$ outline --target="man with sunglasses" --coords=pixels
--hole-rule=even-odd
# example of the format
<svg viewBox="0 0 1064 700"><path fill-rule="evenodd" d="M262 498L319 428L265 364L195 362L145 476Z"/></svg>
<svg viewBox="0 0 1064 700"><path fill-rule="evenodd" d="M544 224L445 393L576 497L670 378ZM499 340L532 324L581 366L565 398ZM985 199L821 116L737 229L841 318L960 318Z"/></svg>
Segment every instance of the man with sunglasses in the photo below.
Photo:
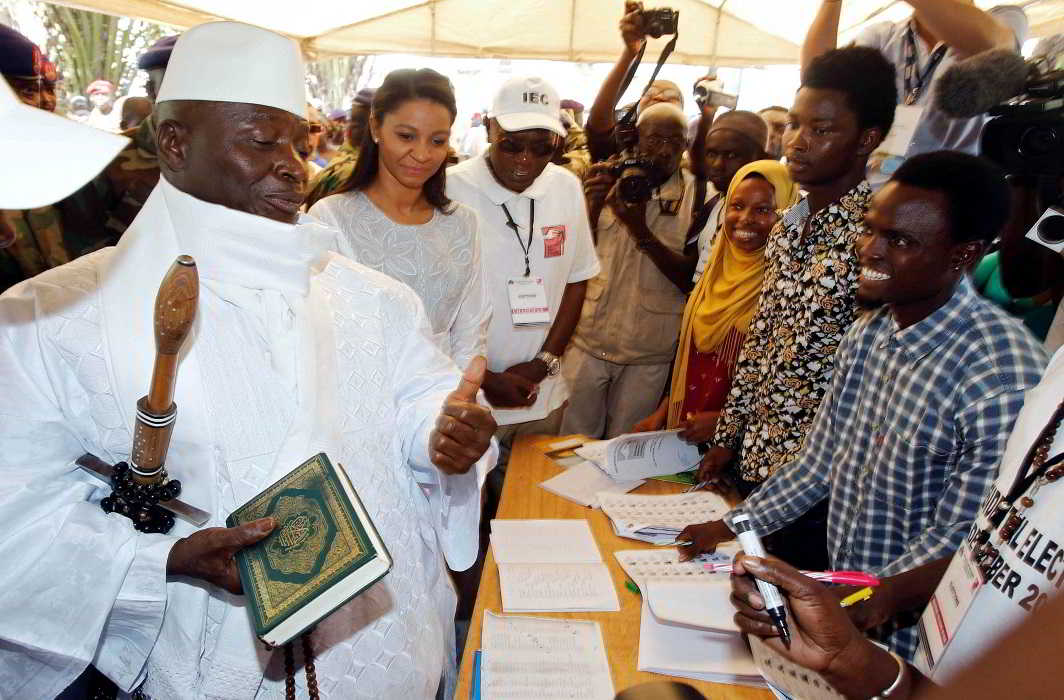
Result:
<svg viewBox="0 0 1064 700"><path fill-rule="evenodd" d="M566 133L559 117L560 103L556 90L539 77L515 77L505 83L496 95L489 116L489 150L447 170L447 196L476 210L479 215L483 267L494 309L487 342L488 371L482 388L494 409L502 457L499 464L504 470L514 436L525 433L556 433L562 407L570 393L559 372L560 363L580 314L588 280L600 272L580 183L574 175L549 161ZM496 469L489 478L489 488L501 488L502 470Z"/></svg>

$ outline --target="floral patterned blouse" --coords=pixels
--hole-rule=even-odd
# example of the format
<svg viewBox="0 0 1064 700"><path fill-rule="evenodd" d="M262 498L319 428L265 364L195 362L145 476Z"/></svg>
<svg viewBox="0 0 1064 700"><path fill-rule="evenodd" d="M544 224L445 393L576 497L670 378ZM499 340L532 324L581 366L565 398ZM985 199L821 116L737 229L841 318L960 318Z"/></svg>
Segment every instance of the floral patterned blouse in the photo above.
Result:
<svg viewBox="0 0 1064 700"><path fill-rule="evenodd" d="M855 319L855 297L859 270L854 245L872 195L868 182L862 182L838 200L815 214L805 230L810 217L808 198L804 198L786 212L770 236L766 250L767 266L761 299L742 350L734 379L712 443L737 450L740 477L746 482L762 482L798 454L832 375L833 359L841 337Z"/></svg>

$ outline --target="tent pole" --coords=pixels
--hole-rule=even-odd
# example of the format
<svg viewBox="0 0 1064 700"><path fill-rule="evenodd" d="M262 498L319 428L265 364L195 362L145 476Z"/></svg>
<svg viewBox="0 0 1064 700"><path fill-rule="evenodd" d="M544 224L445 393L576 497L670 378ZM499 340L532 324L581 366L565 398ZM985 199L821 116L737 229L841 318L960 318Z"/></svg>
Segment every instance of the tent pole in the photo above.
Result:
<svg viewBox="0 0 1064 700"><path fill-rule="evenodd" d="M570 0L570 26L569 37L568 56L570 62L574 61L574 50L575 22L576 0Z"/></svg>

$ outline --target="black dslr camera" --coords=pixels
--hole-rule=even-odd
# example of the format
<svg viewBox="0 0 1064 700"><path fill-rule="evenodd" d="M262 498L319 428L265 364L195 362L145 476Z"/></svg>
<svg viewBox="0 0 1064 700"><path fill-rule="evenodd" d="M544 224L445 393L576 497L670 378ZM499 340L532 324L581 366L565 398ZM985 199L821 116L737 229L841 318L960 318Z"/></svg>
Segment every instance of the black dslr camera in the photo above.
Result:
<svg viewBox="0 0 1064 700"><path fill-rule="evenodd" d="M657 8L642 11L643 24L645 33L651 37L657 39L664 35L677 34L679 12L671 8Z"/></svg>
<svg viewBox="0 0 1064 700"><path fill-rule="evenodd" d="M614 135L619 151L619 158L609 171L618 181L618 195L621 200L629 204L636 204L649 201L652 196L653 188L661 184L662 179L658 169L652 161L642 156L638 151L638 131L635 125L634 115L628 113L615 126Z"/></svg>
<svg viewBox="0 0 1064 700"><path fill-rule="evenodd" d="M1027 81L1024 93L988 111L993 118L984 126L981 138L981 153L996 162L1010 174L1019 175L1057 177L1064 175L1064 70L1043 71L1035 64Z"/></svg>

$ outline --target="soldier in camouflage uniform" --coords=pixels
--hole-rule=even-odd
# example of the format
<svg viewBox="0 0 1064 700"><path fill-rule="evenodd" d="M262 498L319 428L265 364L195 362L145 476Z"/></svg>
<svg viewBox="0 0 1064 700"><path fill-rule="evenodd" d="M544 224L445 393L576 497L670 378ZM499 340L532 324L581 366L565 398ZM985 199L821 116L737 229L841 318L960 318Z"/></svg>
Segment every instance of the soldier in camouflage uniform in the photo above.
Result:
<svg viewBox="0 0 1064 700"><path fill-rule="evenodd" d="M138 212L159 178L153 127L149 118L136 128L122 133L132 141L93 181L56 204L29 210L0 210L0 291L20 281L98 249L115 243ZM35 45L15 30L0 25L0 73L25 103L51 111L55 109L54 90L55 70ZM152 96L161 78L176 36L160 40L140 57L137 66L149 72L148 92ZM29 89L36 83L41 86L38 101L30 101Z"/></svg>
<svg viewBox="0 0 1064 700"><path fill-rule="evenodd" d="M102 224L85 217L98 199L90 187L86 187L57 204L28 210L0 210L0 292L16 283L106 244ZM14 29L0 25L0 73L24 104L50 112L55 110L56 69L42 54L38 47Z"/></svg>
<svg viewBox="0 0 1064 700"><path fill-rule="evenodd" d="M148 117L136 127L122 132L131 141L94 181L93 186L106 205L105 227L112 242L116 242L138 213L158 181L160 174L157 158L155 134L152 120ZM158 40L138 58L138 68L147 72L149 77L146 87L149 97L153 100L164 75L177 34Z"/></svg>

